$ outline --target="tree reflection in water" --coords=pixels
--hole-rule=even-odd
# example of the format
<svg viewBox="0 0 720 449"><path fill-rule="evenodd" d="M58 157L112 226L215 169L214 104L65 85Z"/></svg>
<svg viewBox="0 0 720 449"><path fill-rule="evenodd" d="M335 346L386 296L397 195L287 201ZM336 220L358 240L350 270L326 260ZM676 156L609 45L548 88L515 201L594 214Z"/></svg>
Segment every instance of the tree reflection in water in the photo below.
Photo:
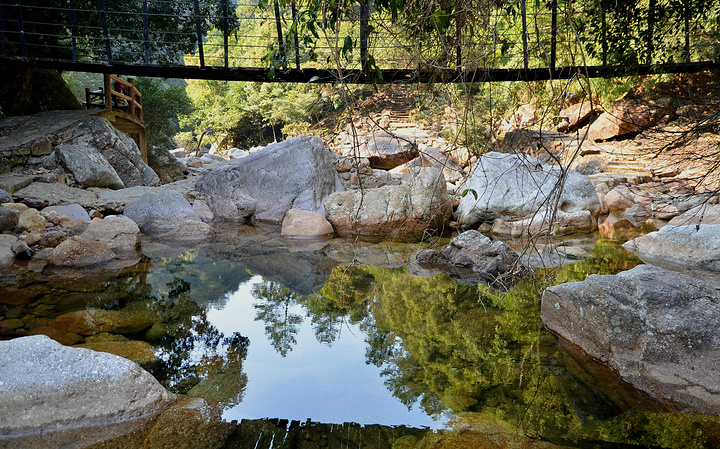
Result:
<svg viewBox="0 0 720 449"><path fill-rule="evenodd" d="M540 296L545 287L554 283L582 279L590 273L611 274L630 268L640 262L616 245L600 239L594 251L595 257L558 269L542 271L535 278L525 279L506 293L499 293L483 285L470 287L458 284L443 275L427 278L409 276L405 269L386 269L369 266L338 267L333 272L327 285L317 294L302 296L271 282L263 282L254 291L256 298L266 301L256 305L258 319L265 321L268 336L277 350L284 355L296 344L295 337L303 317L289 311L294 304L303 306L311 320L318 341L330 345L338 338L344 320L356 323L366 335L366 363L379 366L391 393L409 408L418 402L429 415L450 414L463 424L483 426L492 422L508 423L519 432L531 437L574 446L605 442L666 447L706 447L720 435L717 418L700 415L658 413L650 409L630 410L637 404L597 388L598 379L583 374L583 368L568 362L567 356L544 329L540 316Z"/></svg>
<svg viewBox="0 0 720 449"><path fill-rule="evenodd" d="M146 338L159 343L158 362L148 368L162 384L173 392L212 399L228 406L232 406L240 403L247 383L247 377L242 368L250 340L236 332L228 338L207 320L206 310L190 299L191 284L176 276L167 286L169 290L167 294L154 299L156 308L163 318L162 322L157 324L147 332Z"/></svg>

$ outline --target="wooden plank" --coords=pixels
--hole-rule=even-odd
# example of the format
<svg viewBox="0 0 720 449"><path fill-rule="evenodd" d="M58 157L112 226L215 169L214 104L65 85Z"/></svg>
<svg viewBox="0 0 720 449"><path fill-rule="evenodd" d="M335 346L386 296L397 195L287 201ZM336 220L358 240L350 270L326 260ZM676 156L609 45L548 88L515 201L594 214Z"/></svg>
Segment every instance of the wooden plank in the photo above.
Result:
<svg viewBox="0 0 720 449"><path fill-rule="evenodd" d="M268 78L269 69L265 68L174 66L160 66L116 63L112 64L35 59L27 59L6 56L0 58L0 64L7 67L48 68L58 70L154 77L235 81L286 82L307 83L311 81L319 83L335 83L339 76L336 70L306 68L300 71L293 69L285 71L277 71L273 79ZM460 71L450 69L432 70L389 69L380 71L382 79L378 80L368 76L360 70L342 70L350 84L372 84L377 82L411 84L433 82L456 83L472 80L476 82L505 81L537 81L555 79L569 79L577 75L578 66L567 66L551 70L547 68L519 69L479 69ZM691 73L720 71L720 61L703 61L690 63L677 63L630 66L590 66L581 68L591 78L620 77L634 75L647 75L667 73Z"/></svg>

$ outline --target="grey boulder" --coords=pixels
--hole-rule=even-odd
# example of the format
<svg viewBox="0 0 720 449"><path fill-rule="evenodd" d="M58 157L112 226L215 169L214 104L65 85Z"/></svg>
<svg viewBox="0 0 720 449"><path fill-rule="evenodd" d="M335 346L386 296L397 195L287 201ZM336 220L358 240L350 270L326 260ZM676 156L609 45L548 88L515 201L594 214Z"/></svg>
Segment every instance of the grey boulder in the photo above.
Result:
<svg viewBox="0 0 720 449"><path fill-rule="evenodd" d="M135 363L118 356L82 348L66 347L43 335L38 335L0 342L0 401L3 405L0 411L0 436L17 436L122 422L147 416L160 410L174 401L175 397L161 386L159 382Z"/></svg>
<svg viewBox="0 0 720 449"><path fill-rule="evenodd" d="M327 196L336 191L345 189L334 167L337 156L331 151L325 148L323 142L316 137L300 136L270 145L241 159L234 160L232 164L217 168L206 174L197 182L196 189L203 194L217 219L242 222L281 224L287 211L291 209L300 209L323 214L323 202Z"/></svg>
<svg viewBox="0 0 720 449"><path fill-rule="evenodd" d="M92 187L105 187L113 189L121 189L125 187L123 182L109 162L102 155L99 151L89 146L73 145L58 145L55 149L55 156L62 166L65 171L73 175L78 185L83 188Z"/></svg>
<svg viewBox="0 0 720 449"><path fill-rule="evenodd" d="M635 253L642 259L652 262L664 262L699 268L712 271L720 271L720 224L697 224L680 226L666 225L658 231L652 232L625 243L623 247Z"/></svg>
<svg viewBox="0 0 720 449"><path fill-rule="evenodd" d="M478 161L466 185L467 192L461 200L456 213L459 225L469 227L484 223L491 223L499 219L507 221L522 220L530 218L540 210L556 210L568 213L588 211L591 216L596 218L601 210L601 204L593 185L587 177L571 170L564 171L558 166L544 165L536 158L520 154L508 154L492 152L483 155Z"/></svg>
<svg viewBox="0 0 720 449"><path fill-rule="evenodd" d="M176 191L166 189L156 192L149 192L125 206L123 214L135 222L143 233L167 240L198 240L207 237L211 230L210 226L202 221L182 194Z"/></svg>
<svg viewBox="0 0 720 449"><path fill-rule="evenodd" d="M567 283L546 289L542 297L541 313L543 322L549 330L580 348L590 356L610 366L621 378L665 404L682 409L693 409L715 414L720 413L720 367L717 362L720 357L720 335L717 330L717 318L720 314L720 283L696 278L648 265L641 265L617 275L590 275L584 281Z"/></svg>

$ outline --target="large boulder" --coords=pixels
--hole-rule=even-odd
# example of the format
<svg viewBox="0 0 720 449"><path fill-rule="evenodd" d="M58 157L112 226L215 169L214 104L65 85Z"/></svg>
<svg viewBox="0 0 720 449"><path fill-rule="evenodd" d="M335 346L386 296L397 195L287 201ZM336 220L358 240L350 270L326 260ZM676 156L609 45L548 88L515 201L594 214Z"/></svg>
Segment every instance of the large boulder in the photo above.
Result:
<svg viewBox="0 0 720 449"><path fill-rule="evenodd" d="M326 219L323 215L313 212L295 209L291 209L286 214L282 224L281 232L281 236L287 238L316 238L333 236L334 232L332 225Z"/></svg>
<svg viewBox="0 0 720 449"><path fill-rule="evenodd" d="M662 261L714 271L720 271L720 224L698 224L681 226L667 225L659 230L634 239L623 244L625 248L636 253L642 259L653 262Z"/></svg>
<svg viewBox="0 0 720 449"><path fill-rule="evenodd" d="M602 140L606 140L640 132L653 126L658 122L661 116L658 109L655 105L634 101L622 100L610 105L605 112L600 115L597 120L590 125L588 135L588 139L597 141Z"/></svg>
<svg viewBox="0 0 720 449"><path fill-rule="evenodd" d="M546 210L554 210L568 214L585 211L595 219L601 211L601 204L593 185L587 177L570 170L563 171L559 166L544 165L536 158L520 154L507 154L491 152L483 155L478 161L466 185L467 192L461 200L456 213L459 224L464 227L470 227L485 223L492 223L496 220L513 221L531 219L530 223L536 222L535 215L546 215Z"/></svg>
<svg viewBox="0 0 720 449"><path fill-rule="evenodd" d="M66 347L45 336L39 335L0 342L0 401L3 405L0 414L0 436L18 436L56 431L71 428L95 426L131 420L154 414L174 401L174 396L163 388L156 379L133 362L118 356L82 348Z"/></svg>
<svg viewBox="0 0 720 449"><path fill-rule="evenodd" d="M398 136L386 133L378 133L367 136L365 141L358 149L357 154L353 154L354 157L368 158L371 168L382 169L391 169L408 162L418 156L418 149L414 138L410 137Z"/></svg>
<svg viewBox="0 0 720 449"><path fill-rule="evenodd" d="M205 195L208 204L218 219L243 222L281 224L287 211L291 209L301 209L324 214L323 201L333 192L343 190L343 185L334 167L334 163L337 157L333 152L325 148L321 140L315 137L301 136L270 145L241 159L234 160L232 164L214 169L197 182L197 190Z"/></svg>
<svg viewBox="0 0 720 449"><path fill-rule="evenodd" d="M121 189L125 187L124 183L115 170L99 151L92 147L76 145L58 145L55 149L55 156L65 171L71 174L79 186L83 188L92 187L105 187L113 189Z"/></svg>
<svg viewBox="0 0 720 449"><path fill-rule="evenodd" d="M387 186L361 191L338 192L329 196L325 202L326 217L338 234L345 236L379 236L412 240L417 240L443 229L448 222L452 211L452 204L446 190L444 178L440 170L433 168L417 167L411 171L406 182L398 186Z"/></svg>
<svg viewBox="0 0 720 449"><path fill-rule="evenodd" d="M520 262L520 256L505 243L499 240L492 240L474 229L462 233L451 240L450 244L444 246L438 250L428 249L419 251L416 256L416 260L419 264L435 266L452 277L457 277L464 283L472 282L476 284L482 282L495 286L506 286L523 276L530 273Z"/></svg>
<svg viewBox="0 0 720 449"><path fill-rule="evenodd" d="M649 265L641 265L617 275L589 275L585 281L568 283L549 288L543 294L541 310L542 320L547 328L564 339L576 345L592 357L609 365L621 378L668 405L685 404L707 413L720 414L720 368L717 361L720 356L720 335L717 331L717 317L720 313L720 285Z"/></svg>
<svg viewBox="0 0 720 449"><path fill-rule="evenodd" d="M106 245L115 252L135 251L140 243L140 230L137 224L128 217L111 215L106 217L101 220L88 223L87 226L80 236L88 239L101 242Z"/></svg>
<svg viewBox="0 0 720 449"><path fill-rule="evenodd" d="M124 183L125 187L129 187L160 184L160 180L156 173L143 161L140 150L134 141L127 135L115 129L107 119L91 116L82 121L74 130L72 137L65 143L69 144L92 147L99 151L115 170Z"/></svg>
<svg viewBox="0 0 720 449"><path fill-rule="evenodd" d="M211 227L202 221L182 194L174 190L164 189L157 192L149 192L126 205L123 214L135 222L143 233L163 239L176 240L196 240L206 238L211 231Z"/></svg>
<svg viewBox="0 0 720 449"><path fill-rule="evenodd" d="M80 268L94 265L106 262L115 258L115 253L104 243L87 239L83 237L75 236L65 240L53 249L48 259L48 263L52 265L73 268Z"/></svg>
<svg viewBox="0 0 720 449"><path fill-rule="evenodd" d="M155 172L163 183L168 183L182 179L185 177L184 172L186 168L183 163L179 161L168 151L166 147L159 145L148 145L148 164Z"/></svg>

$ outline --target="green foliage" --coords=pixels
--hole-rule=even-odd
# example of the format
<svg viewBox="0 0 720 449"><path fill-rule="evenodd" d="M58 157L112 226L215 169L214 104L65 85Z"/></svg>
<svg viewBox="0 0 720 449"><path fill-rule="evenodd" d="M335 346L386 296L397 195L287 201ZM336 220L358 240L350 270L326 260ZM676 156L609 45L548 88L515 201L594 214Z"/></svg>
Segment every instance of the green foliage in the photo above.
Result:
<svg viewBox="0 0 720 449"><path fill-rule="evenodd" d="M157 144L167 142L179 129L178 116L192 113L191 105L183 84L174 84L157 78L136 78L135 85L141 92L143 111L149 144Z"/></svg>

